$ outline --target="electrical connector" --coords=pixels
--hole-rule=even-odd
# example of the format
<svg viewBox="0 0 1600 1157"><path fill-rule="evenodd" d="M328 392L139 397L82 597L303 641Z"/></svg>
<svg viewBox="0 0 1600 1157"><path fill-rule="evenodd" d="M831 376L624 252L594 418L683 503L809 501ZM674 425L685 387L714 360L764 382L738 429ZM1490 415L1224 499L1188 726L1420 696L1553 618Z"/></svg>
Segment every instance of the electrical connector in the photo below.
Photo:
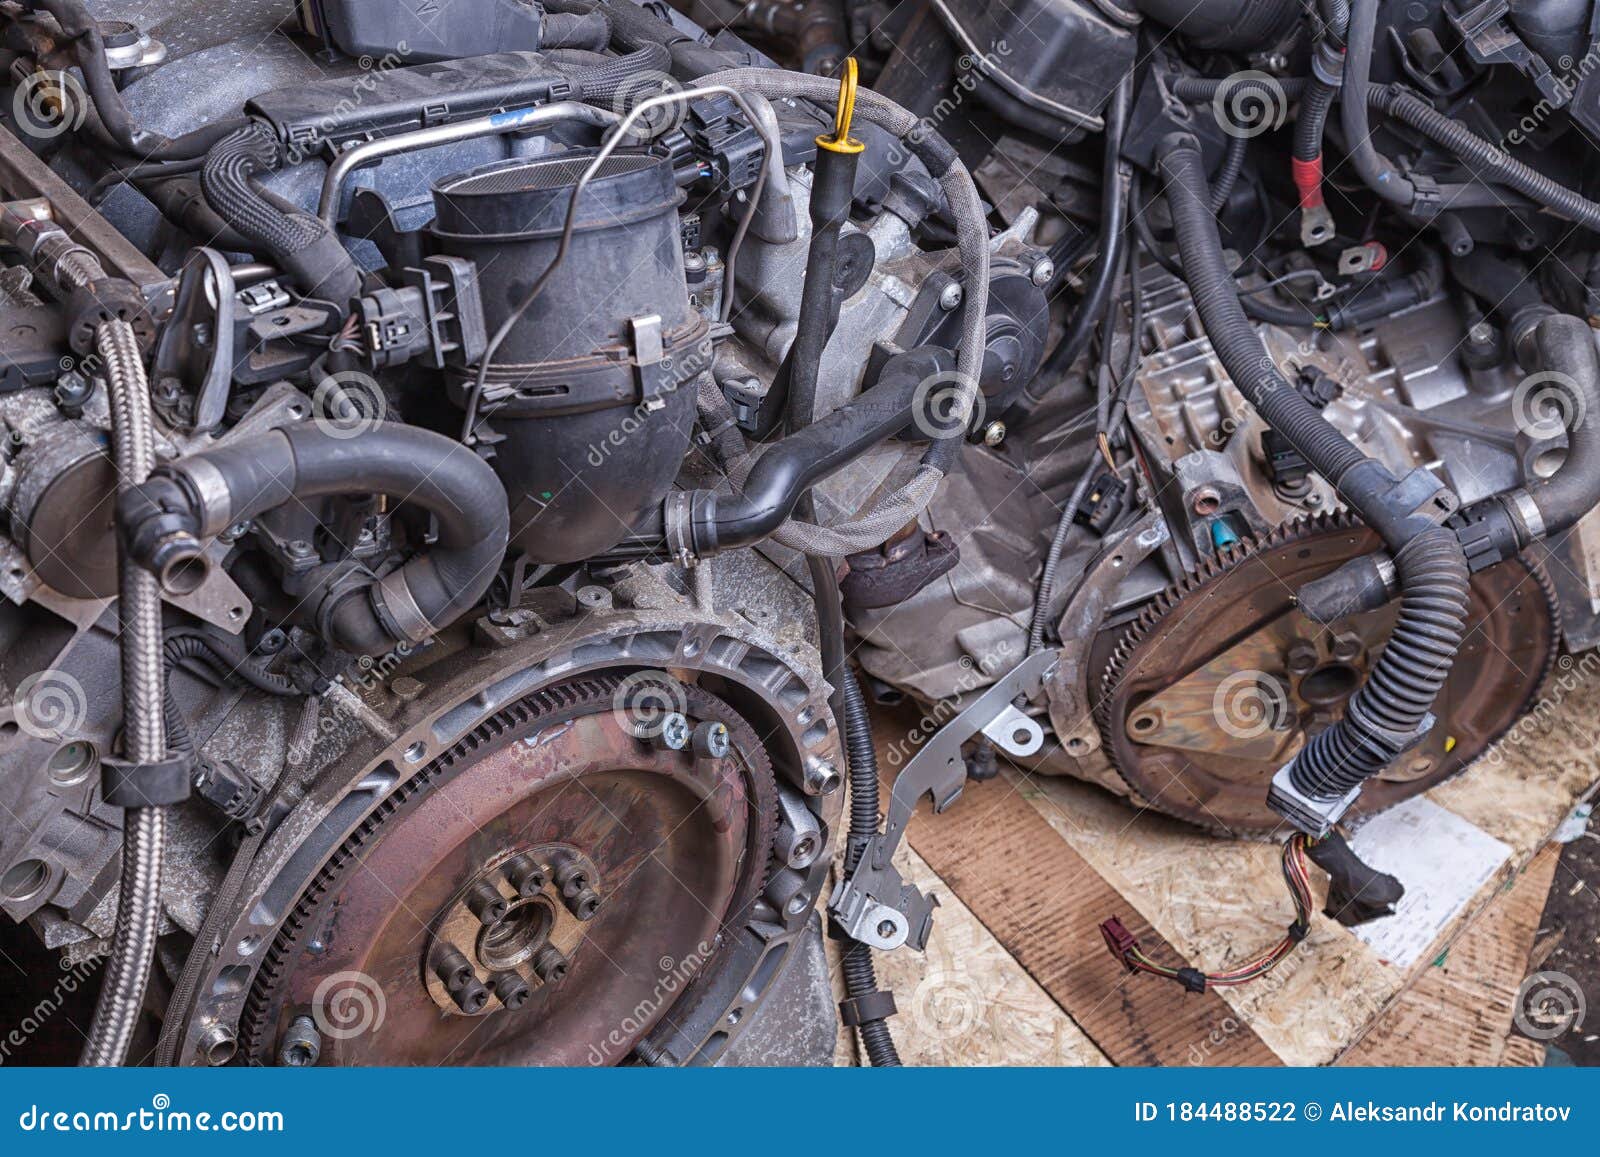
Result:
<svg viewBox="0 0 1600 1157"><path fill-rule="evenodd" d="M1131 973L1139 970L1131 958L1139 949L1138 942L1117 917L1113 917L1101 923L1099 927L1108 949L1111 954Z"/></svg>

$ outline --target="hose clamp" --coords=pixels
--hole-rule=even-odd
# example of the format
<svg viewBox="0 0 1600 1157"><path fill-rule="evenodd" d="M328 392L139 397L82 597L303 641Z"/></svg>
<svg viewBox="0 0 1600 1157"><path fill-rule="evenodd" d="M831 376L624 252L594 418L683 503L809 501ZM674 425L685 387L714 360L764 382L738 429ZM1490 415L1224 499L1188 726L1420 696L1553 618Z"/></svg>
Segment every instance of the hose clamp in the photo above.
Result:
<svg viewBox="0 0 1600 1157"><path fill-rule="evenodd" d="M219 468L202 456L196 455L175 465L173 469L187 480L198 502L198 524L196 531L198 537L209 538L220 534L232 524L232 496L225 477Z"/></svg>
<svg viewBox="0 0 1600 1157"><path fill-rule="evenodd" d="M376 585L376 593L388 618L403 633L403 641L421 643L432 637L436 632L432 623L421 610L406 582L403 568L394 571L382 578Z"/></svg>
<svg viewBox="0 0 1600 1157"><path fill-rule="evenodd" d="M1521 523L1527 534L1527 541L1541 539L1546 535L1547 527L1543 515L1531 493L1525 489L1518 488L1506 498L1506 504L1516 518Z"/></svg>

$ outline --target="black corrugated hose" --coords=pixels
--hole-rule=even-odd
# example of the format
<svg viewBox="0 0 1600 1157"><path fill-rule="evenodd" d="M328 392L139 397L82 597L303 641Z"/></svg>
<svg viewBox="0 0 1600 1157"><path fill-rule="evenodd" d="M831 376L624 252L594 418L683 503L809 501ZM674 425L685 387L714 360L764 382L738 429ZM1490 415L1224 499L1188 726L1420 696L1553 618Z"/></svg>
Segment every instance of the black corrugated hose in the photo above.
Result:
<svg viewBox="0 0 1600 1157"><path fill-rule="evenodd" d="M878 768L865 699L853 672L846 666L842 671L845 736L849 767L850 827L846 871L852 870L869 840L878 833L880 821ZM842 970L847 993L852 1001L880 995L870 946L856 942L848 944L843 954ZM901 1067L901 1062L885 1017L865 1015L855 1024L871 1065L875 1067Z"/></svg>
<svg viewBox="0 0 1600 1157"><path fill-rule="evenodd" d="M1314 738L1295 760L1291 778L1296 789L1319 798L1337 798L1391 762L1423 723L1452 666L1465 624L1469 577L1465 555L1453 531L1435 526L1388 544L1394 556L1401 594L1397 623L1366 683L1355 693L1345 717ZM1358 466L1371 470L1371 460L1341 434L1280 373L1240 305L1208 201L1202 155L1193 137L1175 135L1162 142L1159 157L1186 277L1205 331L1230 378L1268 424L1282 435L1344 496L1363 519L1390 539L1398 537L1385 513L1341 488Z"/></svg>

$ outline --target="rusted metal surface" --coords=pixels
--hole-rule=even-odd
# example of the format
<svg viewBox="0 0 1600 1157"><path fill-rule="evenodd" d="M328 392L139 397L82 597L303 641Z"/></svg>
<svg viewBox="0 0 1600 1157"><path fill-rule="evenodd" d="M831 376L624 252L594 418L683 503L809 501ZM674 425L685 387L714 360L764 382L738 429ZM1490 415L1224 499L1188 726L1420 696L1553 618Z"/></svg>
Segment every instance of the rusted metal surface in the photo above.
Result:
<svg viewBox="0 0 1600 1157"><path fill-rule="evenodd" d="M1103 742L1119 774L1140 802L1202 826L1235 834L1270 831L1280 822L1264 803L1269 777L1315 733L1339 718L1393 629L1395 605L1322 628L1296 611L1294 591L1380 544L1370 530L1342 516L1323 516L1223 551L1154 602L1124 634L1100 642L1098 659L1105 666L1095 707ZM1527 709L1556 656L1558 616L1548 581L1536 563L1519 559L1475 575L1461 655L1434 709L1439 721L1425 739L1367 787L1354 812L1375 811L1425 790L1464 768Z"/></svg>
<svg viewBox="0 0 1600 1157"><path fill-rule="evenodd" d="M614 699L617 681L597 678L535 695L497 715L440 757L434 775L391 809L376 814L349 839L304 895L251 1000L249 1053L264 1059L293 1018L327 1008L343 978L362 976L384 995L383 1023L348 1037L324 1033L322 1064L589 1064L624 1060L713 962L724 925L741 914L761 885L776 815L770 768L749 725L704 690L685 688L690 712L727 723L735 737L731 755L716 760L641 738ZM438 967L440 950L459 952L486 993L475 1004L456 999ZM508 1002L496 982L513 972L527 989ZM545 948L554 948L566 966L551 970ZM598 904L579 902L588 889Z"/></svg>

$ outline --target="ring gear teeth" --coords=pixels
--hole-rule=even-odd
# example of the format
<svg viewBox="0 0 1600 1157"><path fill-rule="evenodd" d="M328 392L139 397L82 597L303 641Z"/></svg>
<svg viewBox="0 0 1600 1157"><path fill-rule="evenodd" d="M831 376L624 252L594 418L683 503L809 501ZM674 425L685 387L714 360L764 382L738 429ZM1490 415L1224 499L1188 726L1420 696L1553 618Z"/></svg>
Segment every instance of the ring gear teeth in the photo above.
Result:
<svg viewBox="0 0 1600 1157"><path fill-rule="evenodd" d="M573 679L535 692L489 716L386 797L341 844L303 892L268 949L240 1018L240 1058L266 1057L276 1034L274 1022L275 994L295 963L302 938L317 920L322 900L385 822L419 794L432 789L447 775L470 765L470 758L509 734L526 730L530 724L544 719L542 730L582 715L610 710L622 677L601 675ZM780 812L776 783L769 756L760 745L748 753L735 744L749 790L753 837L748 843L766 858L760 871L746 874L751 883L735 896L729 911L728 924L745 921L767 881ZM690 708L714 705L731 714L734 708L693 686L684 685Z"/></svg>

